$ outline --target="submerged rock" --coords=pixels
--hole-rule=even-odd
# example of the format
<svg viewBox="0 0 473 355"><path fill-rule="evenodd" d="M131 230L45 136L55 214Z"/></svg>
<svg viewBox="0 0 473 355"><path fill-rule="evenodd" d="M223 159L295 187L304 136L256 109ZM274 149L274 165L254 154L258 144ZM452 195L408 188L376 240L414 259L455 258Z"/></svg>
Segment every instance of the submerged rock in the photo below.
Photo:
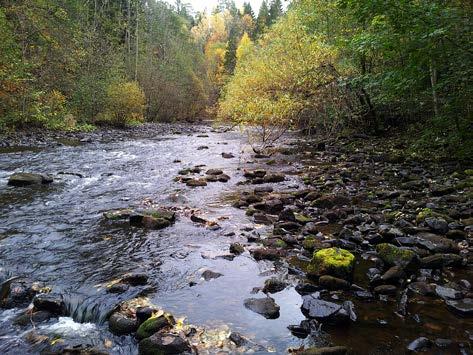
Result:
<svg viewBox="0 0 473 355"><path fill-rule="evenodd" d="M175 222L175 212L165 209L150 209L148 210L138 211L130 215L129 219L130 225L140 227L151 229L161 229L169 227L173 223Z"/></svg>
<svg viewBox="0 0 473 355"><path fill-rule="evenodd" d="M350 283L345 280L328 275L324 275L319 278L319 285L329 290L346 290L350 288Z"/></svg>
<svg viewBox="0 0 473 355"><path fill-rule="evenodd" d="M30 314L28 312L19 316L14 320L14 324L22 326L25 326L33 324L37 324L55 317L55 315L50 312L46 311L37 311Z"/></svg>
<svg viewBox="0 0 473 355"><path fill-rule="evenodd" d="M275 319L279 317L280 313L279 314L280 309L279 305L277 305L273 298L269 297L264 298L249 298L244 301L244 306L248 309L263 316L268 319Z"/></svg>
<svg viewBox="0 0 473 355"><path fill-rule="evenodd" d="M432 342L431 340L425 337L419 337L410 343L407 347L408 350L411 351L415 352L422 351L426 349L431 347L433 343Z"/></svg>
<svg viewBox="0 0 473 355"><path fill-rule="evenodd" d="M450 310L455 313L462 316L467 317L473 317L473 298L463 298L465 299L457 300L450 300L446 301L446 304L449 309Z"/></svg>
<svg viewBox="0 0 473 355"><path fill-rule="evenodd" d="M34 185L49 184L53 182L53 178L42 174L28 173L15 173L9 177L8 185L13 186L20 187Z"/></svg>

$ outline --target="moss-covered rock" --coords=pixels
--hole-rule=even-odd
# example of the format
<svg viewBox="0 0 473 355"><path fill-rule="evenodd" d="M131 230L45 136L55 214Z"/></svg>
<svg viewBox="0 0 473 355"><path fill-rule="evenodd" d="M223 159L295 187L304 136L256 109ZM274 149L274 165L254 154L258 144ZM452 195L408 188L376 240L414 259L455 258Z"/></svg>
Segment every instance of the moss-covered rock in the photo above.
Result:
<svg viewBox="0 0 473 355"><path fill-rule="evenodd" d="M376 246L376 250L380 258L389 266L396 266L406 267L412 265L416 262L418 258L416 253L411 250L405 249L400 248L394 245L387 243L383 243Z"/></svg>
<svg viewBox="0 0 473 355"><path fill-rule="evenodd" d="M314 236L308 235L304 240L302 244L303 248L308 251L313 252L320 244L320 243Z"/></svg>
<svg viewBox="0 0 473 355"><path fill-rule="evenodd" d="M140 325L137 331L137 338L142 339L147 338L164 328L168 326L172 325L172 321L170 317L166 315L162 315L158 316L154 316L148 319Z"/></svg>
<svg viewBox="0 0 473 355"><path fill-rule="evenodd" d="M318 278L323 275L329 275L345 279L351 279L354 267L355 257L353 254L346 250L334 247L334 248L323 249L315 252L307 270L309 276Z"/></svg>

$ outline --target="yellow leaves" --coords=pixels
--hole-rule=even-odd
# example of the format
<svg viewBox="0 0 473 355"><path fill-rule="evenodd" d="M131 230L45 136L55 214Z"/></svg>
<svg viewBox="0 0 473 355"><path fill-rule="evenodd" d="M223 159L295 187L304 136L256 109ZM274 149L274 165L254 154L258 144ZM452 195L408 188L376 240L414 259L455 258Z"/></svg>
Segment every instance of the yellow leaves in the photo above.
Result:
<svg viewBox="0 0 473 355"><path fill-rule="evenodd" d="M110 85L107 91L107 102L106 109L102 117L106 119L111 120L114 124L123 125L131 121L144 121L145 96L142 90L136 82L125 82L123 83L117 83Z"/></svg>
<svg viewBox="0 0 473 355"><path fill-rule="evenodd" d="M323 105L317 98L319 91L334 81L337 71L341 70L338 66L338 51L325 37L308 29L314 19L314 11L309 6L310 11L301 11L291 10L260 39L257 44L253 44L249 38L244 36L241 41L237 53L238 63L234 76L225 87L223 97L220 102L219 115L220 119L229 119L239 123L251 125L283 125L290 126L306 108L311 107L314 102ZM310 0L303 3L314 2Z"/></svg>
<svg viewBox="0 0 473 355"><path fill-rule="evenodd" d="M248 33L245 32L242 37L237 48L236 55L237 59L237 63L243 59L252 51L254 47L253 43L248 34Z"/></svg>

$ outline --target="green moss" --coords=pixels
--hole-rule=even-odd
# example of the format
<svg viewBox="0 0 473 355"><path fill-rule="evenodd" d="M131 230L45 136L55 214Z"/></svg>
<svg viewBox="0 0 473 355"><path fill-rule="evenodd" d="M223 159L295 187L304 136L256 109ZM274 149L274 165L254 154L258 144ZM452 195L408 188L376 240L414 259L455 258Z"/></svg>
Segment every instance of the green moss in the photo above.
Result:
<svg viewBox="0 0 473 355"><path fill-rule="evenodd" d="M253 208L249 208L247 209L245 214L248 216L253 216L257 211L257 210Z"/></svg>
<svg viewBox="0 0 473 355"><path fill-rule="evenodd" d="M333 248L324 249L314 252L313 257L308 267L309 276L314 276L318 277L324 275L329 275L346 279L350 279L353 272L355 257L351 252L343 249L333 247Z"/></svg>
<svg viewBox="0 0 473 355"><path fill-rule="evenodd" d="M376 250L379 256L384 262L390 266L398 265L399 266L406 266L412 263L416 259L416 255L413 251L406 249L402 249L391 244L387 243L383 243L376 246Z"/></svg>
<svg viewBox="0 0 473 355"><path fill-rule="evenodd" d="M416 219L416 223L420 223L424 221L426 218L434 216L433 215L433 211L429 208L424 208L417 214Z"/></svg>
<svg viewBox="0 0 473 355"><path fill-rule="evenodd" d="M295 218L297 222L302 223L304 224L312 221L312 218L302 214L296 213L294 213Z"/></svg>
<svg viewBox="0 0 473 355"><path fill-rule="evenodd" d="M287 247L287 243L280 239L277 239L275 243L275 246L278 248L285 248Z"/></svg>
<svg viewBox="0 0 473 355"><path fill-rule="evenodd" d="M154 316L148 319L143 323L140 326L137 331L137 336L139 339L143 339L151 336L152 335L165 327L170 325L170 323L167 317L163 315L159 315L161 316Z"/></svg>
<svg viewBox="0 0 473 355"><path fill-rule="evenodd" d="M466 169L464 172L465 174L469 176L473 176L473 169Z"/></svg>
<svg viewBox="0 0 473 355"><path fill-rule="evenodd" d="M304 249L305 249L312 252L317 248L318 244L319 244L317 239L313 236L309 236L307 237L306 237L302 244Z"/></svg>

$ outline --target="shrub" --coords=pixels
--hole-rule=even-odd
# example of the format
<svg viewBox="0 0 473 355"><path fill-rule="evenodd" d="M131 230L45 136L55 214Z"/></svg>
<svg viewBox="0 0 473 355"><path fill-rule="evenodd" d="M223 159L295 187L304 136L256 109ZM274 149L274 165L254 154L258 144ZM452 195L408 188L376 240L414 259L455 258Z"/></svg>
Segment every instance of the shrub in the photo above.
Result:
<svg viewBox="0 0 473 355"><path fill-rule="evenodd" d="M105 111L99 115L98 120L100 122L110 123L117 126L123 126L135 122L141 122L144 120L145 96L139 85L135 82L114 83L108 87L107 92L106 104Z"/></svg>

